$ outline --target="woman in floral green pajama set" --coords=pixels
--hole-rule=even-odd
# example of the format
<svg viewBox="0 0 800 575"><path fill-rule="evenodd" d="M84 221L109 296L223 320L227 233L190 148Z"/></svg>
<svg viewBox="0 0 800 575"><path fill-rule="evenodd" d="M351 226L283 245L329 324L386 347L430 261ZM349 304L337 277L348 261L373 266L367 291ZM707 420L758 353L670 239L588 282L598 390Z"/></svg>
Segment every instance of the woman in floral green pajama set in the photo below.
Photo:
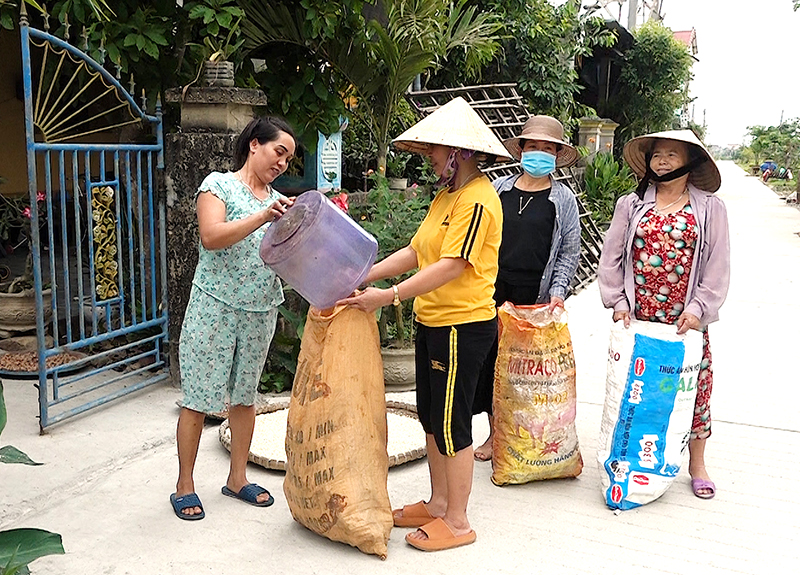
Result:
<svg viewBox="0 0 800 575"><path fill-rule="evenodd" d="M254 428L257 385L275 329L278 306L284 301L280 280L259 258L258 247L267 227L294 202L271 189L271 182L285 171L295 152L296 140L290 126L279 117L255 118L244 129L237 140L234 160L236 172L213 172L207 176L197 191L197 213L200 239L199 258L180 339L179 357L184 398L177 428L179 474L175 493L170 498L174 512L180 519L201 520L205 514L194 487L193 472L206 412L222 412L228 395L231 438L231 459L229 475L221 493L257 506L268 507L274 500L266 489L246 480L246 465Z"/></svg>

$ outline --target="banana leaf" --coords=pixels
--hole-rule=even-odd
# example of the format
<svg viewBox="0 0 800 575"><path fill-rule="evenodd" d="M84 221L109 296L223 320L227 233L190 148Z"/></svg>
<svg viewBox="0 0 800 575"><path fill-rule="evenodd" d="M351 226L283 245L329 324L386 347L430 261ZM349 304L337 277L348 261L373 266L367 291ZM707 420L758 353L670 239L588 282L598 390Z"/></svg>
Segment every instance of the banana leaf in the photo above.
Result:
<svg viewBox="0 0 800 575"><path fill-rule="evenodd" d="M27 528L0 531L0 575L13 575L33 561L46 555L61 554L65 553L60 535L46 530Z"/></svg>
<svg viewBox="0 0 800 575"><path fill-rule="evenodd" d="M12 446L4 446L0 448L0 463L18 463L30 465L42 465L31 459L23 452ZM0 435L4 429L7 422L7 412L4 399L3 386L0 381Z"/></svg>

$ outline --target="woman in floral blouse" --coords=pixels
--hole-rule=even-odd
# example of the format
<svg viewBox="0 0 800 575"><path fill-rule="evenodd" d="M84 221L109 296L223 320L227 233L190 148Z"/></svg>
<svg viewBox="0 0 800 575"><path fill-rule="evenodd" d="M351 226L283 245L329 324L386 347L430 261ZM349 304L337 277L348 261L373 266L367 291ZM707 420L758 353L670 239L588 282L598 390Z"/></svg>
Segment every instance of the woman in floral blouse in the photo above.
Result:
<svg viewBox="0 0 800 575"><path fill-rule="evenodd" d="M601 296L605 307L613 309L613 321L622 320L627 328L632 314L639 320L675 324L679 335L693 329L704 333L704 346L689 447L690 455L689 471L692 478L692 491L698 497L710 500L715 494L716 486L707 473L704 457L706 440L711 435L710 400L713 373L707 326L718 319L718 312L726 297L729 283L730 252L727 215L724 203L714 193L720 188L721 178L714 161L694 134L688 130L656 133L635 138L625 145L623 156L642 180L636 192L622 197L617 203L612 221L604 242L598 273Z"/></svg>
<svg viewBox="0 0 800 575"><path fill-rule="evenodd" d="M268 507L274 500L266 489L246 480L246 465L254 428L257 385L276 326L277 308L284 301L280 280L259 258L258 247L267 227L294 203L271 188L272 181L285 171L295 152L296 140L291 127L281 118L268 117L253 119L241 133L236 143L233 172L208 174L196 193L200 242L199 257L180 339L179 357L184 398L177 428L179 474L175 493L170 498L174 511L180 519L201 520L205 514L194 487L193 471L206 412L223 412L228 398L231 435L231 459L229 475L221 493L257 506Z"/></svg>

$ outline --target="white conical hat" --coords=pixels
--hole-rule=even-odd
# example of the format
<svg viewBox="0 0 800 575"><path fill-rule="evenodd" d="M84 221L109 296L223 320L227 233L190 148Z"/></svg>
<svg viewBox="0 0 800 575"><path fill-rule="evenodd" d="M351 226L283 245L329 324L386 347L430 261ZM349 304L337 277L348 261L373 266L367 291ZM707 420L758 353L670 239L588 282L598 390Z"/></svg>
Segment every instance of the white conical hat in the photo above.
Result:
<svg viewBox="0 0 800 575"><path fill-rule="evenodd" d="M469 150L496 156L498 160L511 160L509 152L486 124L462 97L457 97L421 120L392 141L396 149L423 154L429 145L434 144Z"/></svg>

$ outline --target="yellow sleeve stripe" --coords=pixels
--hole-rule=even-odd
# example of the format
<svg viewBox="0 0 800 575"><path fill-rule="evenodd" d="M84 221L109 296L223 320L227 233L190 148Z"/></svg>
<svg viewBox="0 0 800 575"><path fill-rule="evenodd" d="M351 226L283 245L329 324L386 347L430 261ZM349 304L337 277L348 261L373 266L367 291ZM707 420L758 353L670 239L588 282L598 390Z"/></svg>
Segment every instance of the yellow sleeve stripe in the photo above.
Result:
<svg viewBox="0 0 800 575"><path fill-rule="evenodd" d="M468 261L469 261L469 256L474 246L475 240L480 226L484 208L482 204L474 203L472 218L462 246L460 257Z"/></svg>
<svg viewBox="0 0 800 575"><path fill-rule="evenodd" d="M457 331L455 327L451 327L449 338L449 352L448 371L446 385L443 423L443 427L445 446L445 454L450 457L454 457L456 453L454 449L452 434L452 417L454 396L454 392L457 370Z"/></svg>

